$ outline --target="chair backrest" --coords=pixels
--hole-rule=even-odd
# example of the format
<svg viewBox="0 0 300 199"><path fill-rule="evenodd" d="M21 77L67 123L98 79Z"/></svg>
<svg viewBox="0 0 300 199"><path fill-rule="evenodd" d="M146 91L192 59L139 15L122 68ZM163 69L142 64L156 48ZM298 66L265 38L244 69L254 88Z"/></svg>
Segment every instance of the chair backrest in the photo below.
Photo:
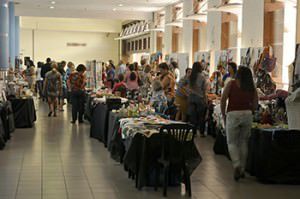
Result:
<svg viewBox="0 0 300 199"><path fill-rule="evenodd" d="M161 133L163 137L162 156L164 159L168 159L172 161L179 161L185 158L185 153L188 149L191 144L193 144L195 133L196 135L196 129L193 125L189 124L171 124L169 125L165 125L161 127L160 132Z"/></svg>

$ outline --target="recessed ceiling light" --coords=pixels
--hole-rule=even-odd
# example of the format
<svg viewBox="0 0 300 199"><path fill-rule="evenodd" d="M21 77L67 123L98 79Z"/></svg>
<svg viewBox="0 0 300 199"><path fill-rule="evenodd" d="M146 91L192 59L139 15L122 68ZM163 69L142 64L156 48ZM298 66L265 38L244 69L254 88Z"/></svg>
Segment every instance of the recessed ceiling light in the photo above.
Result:
<svg viewBox="0 0 300 199"><path fill-rule="evenodd" d="M51 1L51 5L52 3L53 5L57 3L55 1Z"/></svg>
<svg viewBox="0 0 300 199"><path fill-rule="evenodd" d="M48 7L51 9L52 9L56 8L53 6Z"/></svg>
<svg viewBox="0 0 300 199"><path fill-rule="evenodd" d="M123 7L123 4L120 4L117 6L122 7Z"/></svg>
<svg viewBox="0 0 300 199"><path fill-rule="evenodd" d="M114 8L113 7L113 11L116 11L118 9Z"/></svg>

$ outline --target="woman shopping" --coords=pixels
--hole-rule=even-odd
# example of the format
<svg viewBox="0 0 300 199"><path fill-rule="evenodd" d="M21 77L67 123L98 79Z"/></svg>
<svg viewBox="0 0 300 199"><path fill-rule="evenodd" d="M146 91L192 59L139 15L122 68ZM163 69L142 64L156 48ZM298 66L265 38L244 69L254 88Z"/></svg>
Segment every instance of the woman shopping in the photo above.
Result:
<svg viewBox="0 0 300 199"><path fill-rule="evenodd" d="M58 97L61 95L62 91L62 78L60 74L57 69L58 67L57 63L52 63L51 68L52 66L52 70L46 73L45 77L44 86L44 93L48 100L49 108L50 110L48 116L51 117L52 113L55 118L56 116L56 112L58 101Z"/></svg>
<svg viewBox="0 0 300 199"><path fill-rule="evenodd" d="M189 79L190 94L188 98L188 119L190 122L198 127L200 131L201 137L205 137L205 119L207 108L207 104L208 102L207 97L207 93L209 86L208 81L204 73L203 72L203 67L200 62L195 62L193 65L192 71L190 76Z"/></svg>
<svg viewBox="0 0 300 199"><path fill-rule="evenodd" d="M86 68L84 65L80 64L76 69L76 71L71 74L69 78L67 83L69 88L71 89L72 112L72 119L71 123L73 124L77 122L77 118L79 123L83 123L84 106L85 94L86 79L84 74L86 70Z"/></svg>
<svg viewBox="0 0 300 199"><path fill-rule="evenodd" d="M245 168L247 159L248 151L248 140L250 135L252 124L253 119L252 112L257 109L258 103L258 98L252 75L252 73L250 69L246 67L240 66L237 72L236 80L231 80L226 86L223 93L221 101L221 107L222 115L224 119L226 126L226 130L228 147L234 170L234 178L237 182L241 178L245 178ZM226 103L228 99L228 105L226 111Z"/></svg>

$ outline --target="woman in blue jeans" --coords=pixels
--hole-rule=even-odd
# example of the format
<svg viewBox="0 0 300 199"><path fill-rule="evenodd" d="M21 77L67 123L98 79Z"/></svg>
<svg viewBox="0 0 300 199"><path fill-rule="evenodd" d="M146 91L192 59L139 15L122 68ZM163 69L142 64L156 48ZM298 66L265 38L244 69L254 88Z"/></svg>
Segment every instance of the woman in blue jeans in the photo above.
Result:
<svg viewBox="0 0 300 199"><path fill-rule="evenodd" d="M226 125L227 143L234 170L234 178L237 182L241 178L245 178L245 169L247 160L248 152L248 141L250 136L253 118L252 115L253 111L257 109L258 103L258 98L251 71L248 67L240 66L237 72L236 80L231 80L226 86L222 95L221 104L221 109L223 118ZM226 105L228 99L227 112L226 109Z"/></svg>
<svg viewBox="0 0 300 199"><path fill-rule="evenodd" d="M85 95L85 91L86 79L84 74L86 70L86 68L84 65L80 64L76 69L76 71L70 74L68 81L68 86L71 90L72 110L72 119L71 123L75 124L78 118L79 123L83 123L84 105Z"/></svg>

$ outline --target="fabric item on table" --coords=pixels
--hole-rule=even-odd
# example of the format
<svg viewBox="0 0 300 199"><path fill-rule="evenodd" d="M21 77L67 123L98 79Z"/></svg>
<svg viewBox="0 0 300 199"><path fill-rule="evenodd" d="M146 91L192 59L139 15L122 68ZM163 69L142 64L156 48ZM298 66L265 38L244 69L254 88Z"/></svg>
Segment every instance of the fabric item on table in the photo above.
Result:
<svg viewBox="0 0 300 199"><path fill-rule="evenodd" d="M14 113L15 127L18 128L31 128L36 120L36 114L35 107L33 99L29 98L31 99L14 99L10 100L12 105L12 108Z"/></svg>
<svg viewBox="0 0 300 199"><path fill-rule="evenodd" d="M182 124L183 122L178 121L174 121L168 120L158 116L146 116L148 117L132 118L124 118L120 119L120 127L121 131L122 139L126 139L128 137L132 137L136 135L137 133L142 134L147 137L151 137L154 133L155 134L159 133L159 129L161 125L168 124Z"/></svg>
<svg viewBox="0 0 300 199"><path fill-rule="evenodd" d="M273 184L300 184L300 158L296 158L300 156L300 131L279 129L252 129L251 136L249 142L249 150L248 157L247 170L251 175L256 176L258 180L264 183Z"/></svg>
<svg viewBox="0 0 300 199"><path fill-rule="evenodd" d="M161 157L162 139L163 134L155 134L148 138L141 134L137 134L136 136L129 138L124 141L125 149L126 147L126 152L124 158L124 163L125 167L129 169L138 175L138 187L142 187L149 184L150 179L151 175L151 170L153 170L157 164L157 160ZM202 158L195 144L191 143L188 147L185 148L186 160L188 171L191 175L194 170L198 167L202 160Z"/></svg>

